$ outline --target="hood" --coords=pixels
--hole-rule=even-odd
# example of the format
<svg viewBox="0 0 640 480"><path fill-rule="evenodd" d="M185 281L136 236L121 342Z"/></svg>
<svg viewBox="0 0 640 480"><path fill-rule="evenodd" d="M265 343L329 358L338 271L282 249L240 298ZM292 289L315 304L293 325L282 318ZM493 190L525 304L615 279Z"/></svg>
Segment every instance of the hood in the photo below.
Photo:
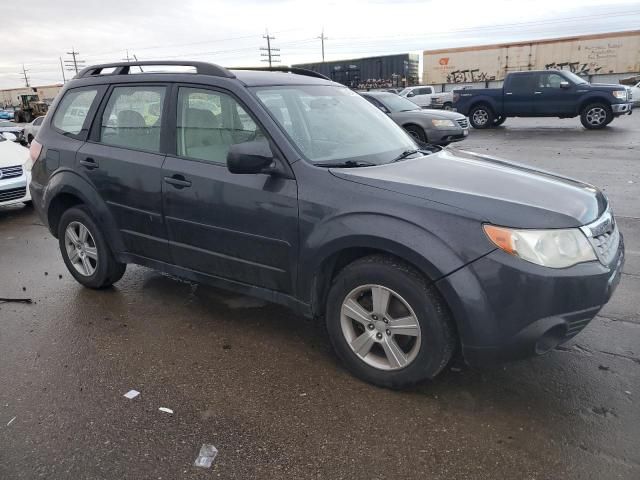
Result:
<svg viewBox="0 0 640 480"><path fill-rule="evenodd" d="M408 115L421 117L422 116L429 119L447 119L456 121L457 120L466 118L465 116L459 113L451 111L432 109L418 109L405 112L393 112L392 115Z"/></svg>
<svg viewBox="0 0 640 480"><path fill-rule="evenodd" d="M627 86L620 84L608 84L590 83L589 85L593 88L598 90L611 91L624 89Z"/></svg>
<svg viewBox="0 0 640 480"><path fill-rule="evenodd" d="M429 200L462 209L485 221L498 225L520 228L567 228L580 226L594 221L606 210L607 198L595 187L578 181L526 166L487 156L461 151L443 150L427 156L379 166L348 169L332 169L332 174L343 179Z"/></svg>
<svg viewBox="0 0 640 480"><path fill-rule="evenodd" d="M0 141L0 168L8 167L10 166L25 165L29 159L29 150L26 148L14 142L7 140Z"/></svg>

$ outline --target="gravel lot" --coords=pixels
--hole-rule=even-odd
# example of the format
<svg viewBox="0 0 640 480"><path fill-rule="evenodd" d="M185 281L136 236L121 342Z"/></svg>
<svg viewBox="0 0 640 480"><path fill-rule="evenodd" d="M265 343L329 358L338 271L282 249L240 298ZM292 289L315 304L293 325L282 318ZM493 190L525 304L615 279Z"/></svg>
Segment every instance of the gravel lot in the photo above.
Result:
<svg viewBox="0 0 640 480"><path fill-rule="evenodd" d="M640 176L640 114L620 118L604 131L585 131L576 119L509 119L501 129L471 132L469 139L453 147L484 152L577 177L606 189L627 244L627 261L622 281L610 303L577 339L545 356L488 370L476 370L454 365L434 382L404 393L382 390L357 381L342 369L331 351L322 325L299 317L280 307L175 279L141 267L130 266L122 281L108 291L90 291L77 284L63 266L56 242L30 208L0 208L0 297L32 297L35 304L0 303L0 479L33 479L324 478L328 479L423 478L640 479ZM202 444L214 444L220 452L210 470L192 466ZM132 401L122 396L132 388L142 393ZM173 414L158 411L158 407L172 408Z"/></svg>

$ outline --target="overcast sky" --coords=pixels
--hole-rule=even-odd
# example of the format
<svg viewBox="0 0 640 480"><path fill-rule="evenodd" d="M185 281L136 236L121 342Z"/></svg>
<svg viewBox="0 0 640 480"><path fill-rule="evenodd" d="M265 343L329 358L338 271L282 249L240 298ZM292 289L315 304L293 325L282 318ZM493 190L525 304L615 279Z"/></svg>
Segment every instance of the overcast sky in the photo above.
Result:
<svg viewBox="0 0 640 480"><path fill-rule="evenodd" d="M27 8L22 2L5 0L2 5L3 35L0 45L0 88L24 86L24 80L20 74L23 62L33 85L56 83L63 80L58 57L67 58L73 46L87 64L120 60L126 57L126 49L141 60L158 59L189 59L215 62L227 66L260 66L260 47L266 45L262 37L266 28L274 37L273 46L280 48L282 64L321 61L320 34L323 28L326 36L325 49L327 60L451 47L636 29L640 29L640 0L471 0L340 0L336 1L242 0L29 0Z"/></svg>

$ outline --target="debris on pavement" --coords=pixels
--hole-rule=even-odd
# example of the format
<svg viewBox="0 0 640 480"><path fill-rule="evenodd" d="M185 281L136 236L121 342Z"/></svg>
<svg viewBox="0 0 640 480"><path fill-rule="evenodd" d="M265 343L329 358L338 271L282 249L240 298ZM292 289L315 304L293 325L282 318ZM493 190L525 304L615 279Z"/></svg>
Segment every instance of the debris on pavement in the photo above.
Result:
<svg viewBox="0 0 640 480"><path fill-rule="evenodd" d="M140 393L139 391L133 389L129 391L123 396L129 399L133 399L137 397Z"/></svg>
<svg viewBox="0 0 640 480"><path fill-rule="evenodd" d="M165 407L160 407L159 410L166 413L171 414L175 413L174 412L173 410Z"/></svg>
<svg viewBox="0 0 640 480"><path fill-rule="evenodd" d="M194 466L202 468L210 468L218 453L218 451L215 446L208 444L203 444L201 448L198 456L194 462Z"/></svg>
<svg viewBox="0 0 640 480"><path fill-rule="evenodd" d="M10 426L14 421L17 417L14 416L7 424L7 426Z"/></svg>
<svg viewBox="0 0 640 480"><path fill-rule="evenodd" d="M17 303L25 303L29 304L33 303L32 299L30 298L10 298L0 297L0 302L5 302L10 303L8 302Z"/></svg>

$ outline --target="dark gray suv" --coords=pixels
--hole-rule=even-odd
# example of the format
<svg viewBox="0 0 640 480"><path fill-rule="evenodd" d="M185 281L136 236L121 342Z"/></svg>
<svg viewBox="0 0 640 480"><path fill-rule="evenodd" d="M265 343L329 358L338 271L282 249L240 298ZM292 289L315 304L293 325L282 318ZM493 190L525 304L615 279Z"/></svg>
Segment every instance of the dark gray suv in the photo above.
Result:
<svg viewBox="0 0 640 480"><path fill-rule="evenodd" d="M179 276L284 304L309 317L324 317L335 352L354 375L378 385L399 388L436 376L458 350L471 366L544 353L579 333L609 299L619 280L624 257L623 241L606 198L595 186L482 155L444 150L417 142L387 116L356 93L314 72L283 68L278 71L229 70L215 65L193 62L142 62L93 66L82 71L62 90L30 148L34 163L31 193L36 209L57 239L67 268L80 283L91 288L107 288L123 276L127 263L136 263Z"/></svg>

